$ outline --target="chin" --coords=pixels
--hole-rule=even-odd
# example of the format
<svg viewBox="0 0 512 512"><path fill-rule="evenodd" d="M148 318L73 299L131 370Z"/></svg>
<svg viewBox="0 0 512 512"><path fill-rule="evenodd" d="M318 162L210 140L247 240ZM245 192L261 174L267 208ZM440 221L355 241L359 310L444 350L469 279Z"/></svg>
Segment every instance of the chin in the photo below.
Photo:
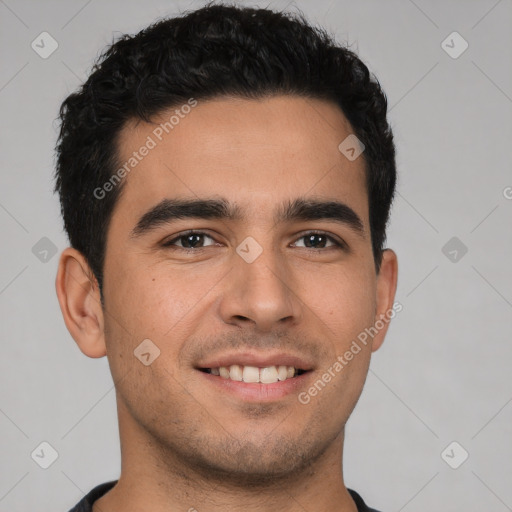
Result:
<svg viewBox="0 0 512 512"><path fill-rule="evenodd" d="M266 486L273 484L280 485L289 478L296 480L299 473L307 473L308 468L329 447L329 442L321 442L318 438L308 440L301 436L296 439L289 436L284 437L274 437L270 434L266 439L262 436L257 440L252 441L243 436L239 441L231 439L216 443L209 441L206 446L199 446L195 444L194 448L183 447L187 453L187 465L195 472L199 473L206 479L217 480L227 484L238 486Z"/></svg>

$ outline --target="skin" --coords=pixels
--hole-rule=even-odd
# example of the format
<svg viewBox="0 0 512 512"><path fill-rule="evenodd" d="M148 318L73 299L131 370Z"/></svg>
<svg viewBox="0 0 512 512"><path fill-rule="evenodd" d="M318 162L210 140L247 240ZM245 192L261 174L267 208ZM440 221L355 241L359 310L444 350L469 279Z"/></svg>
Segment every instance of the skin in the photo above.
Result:
<svg viewBox="0 0 512 512"><path fill-rule="evenodd" d="M391 249L384 252L380 273L376 273L371 244L363 157L350 162L337 148L353 130L339 109L330 102L282 95L262 100L220 99L199 103L128 175L108 231L104 275L105 310L101 308L99 290L83 255L69 247L61 255L56 283L57 292L66 325L82 352L91 358L107 356L116 388L122 460L119 483L93 506L94 512L150 510L157 512L184 510L211 511L357 511L344 483L342 465L344 427L362 391L372 353L382 345L388 324L306 405L299 403L297 391L272 402L249 402L220 392L194 367L201 358L243 348L291 352L312 359L315 367L302 391L307 390L350 346L357 335L392 308L397 282L397 256ZM223 198L236 203L248 214L242 221L190 219L172 221L139 238L129 237L140 216L163 198ZM365 225L363 235L333 220L273 222L274 209L284 201L304 197L343 201L357 213ZM148 137L157 125L131 122L122 130L119 151L123 163ZM177 242L174 248L161 246L188 228L206 231L202 252L186 255ZM304 232L317 229L344 240L349 249L333 248L331 242L316 241L318 248L305 247ZM256 239L264 252L250 265L236 253L236 248L248 235ZM147 337L160 349L160 356L146 367L132 353Z"/></svg>

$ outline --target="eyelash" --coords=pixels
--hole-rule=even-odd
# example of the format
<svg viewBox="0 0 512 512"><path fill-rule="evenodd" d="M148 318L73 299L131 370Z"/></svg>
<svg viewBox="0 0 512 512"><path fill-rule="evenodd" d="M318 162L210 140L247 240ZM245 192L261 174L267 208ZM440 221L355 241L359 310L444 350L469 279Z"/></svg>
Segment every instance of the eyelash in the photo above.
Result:
<svg viewBox="0 0 512 512"><path fill-rule="evenodd" d="M190 230L180 234L172 239L167 241L162 244L162 247L180 250L189 253L197 253L207 248L208 247L191 248L187 248L176 246L174 246L174 242L178 241L182 238L192 235L203 235L214 240L212 236L205 232L201 231ZM306 249L310 249L314 251L333 249L342 250L347 250L348 248L345 242L339 241L325 232L313 230L303 234L297 238L297 240L304 238L310 235L320 235L325 237L335 245L333 246L319 249L304 247Z"/></svg>

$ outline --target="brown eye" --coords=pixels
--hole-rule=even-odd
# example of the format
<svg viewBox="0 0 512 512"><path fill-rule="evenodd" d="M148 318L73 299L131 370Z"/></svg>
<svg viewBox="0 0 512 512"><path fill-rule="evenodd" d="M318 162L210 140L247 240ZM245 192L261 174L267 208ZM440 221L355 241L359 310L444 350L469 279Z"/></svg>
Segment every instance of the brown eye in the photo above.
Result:
<svg viewBox="0 0 512 512"><path fill-rule="evenodd" d="M312 232L303 235L297 240L304 240L304 245L303 247L307 248L318 249L341 248L346 246L341 242L323 232Z"/></svg>
<svg viewBox="0 0 512 512"><path fill-rule="evenodd" d="M165 247L169 247L173 246L189 250L200 249L212 244L204 245L205 239L209 239L213 241L212 237L202 232L191 231L180 235L162 244Z"/></svg>

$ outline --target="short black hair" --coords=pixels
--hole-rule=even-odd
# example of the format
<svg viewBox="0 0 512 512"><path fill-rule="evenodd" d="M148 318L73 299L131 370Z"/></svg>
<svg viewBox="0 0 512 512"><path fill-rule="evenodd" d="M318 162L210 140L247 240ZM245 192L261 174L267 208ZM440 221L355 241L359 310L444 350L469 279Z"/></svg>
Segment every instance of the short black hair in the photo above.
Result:
<svg viewBox="0 0 512 512"><path fill-rule="evenodd" d="M210 2L202 8L156 22L133 36L123 35L101 54L84 85L65 99L60 108L60 131L56 147L55 191L59 193L64 226L72 246L83 254L97 280L103 304L102 284L107 229L124 182L99 199L94 191L108 181L120 164L118 150L119 134L129 120L150 121L164 110L188 102L192 96L196 101L226 97L257 99L284 94L331 101L340 107L358 139L363 143L372 245L376 271L379 272L386 235L386 228L396 183L395 150L392 131L387 121L387 99L378 81L354 52L344 45L339 45L324 29L311 26L302 13L289 13Z"/></svg>

